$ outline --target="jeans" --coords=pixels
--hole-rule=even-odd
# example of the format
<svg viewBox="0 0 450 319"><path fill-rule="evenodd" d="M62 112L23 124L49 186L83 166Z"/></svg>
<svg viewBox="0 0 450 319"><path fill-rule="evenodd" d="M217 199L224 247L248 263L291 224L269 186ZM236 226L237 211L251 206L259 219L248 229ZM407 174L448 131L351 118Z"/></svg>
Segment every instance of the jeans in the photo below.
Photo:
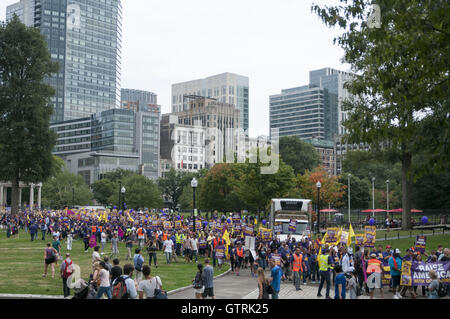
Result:
<svg viewBox="0 0 450 319"><path fill-rule="evenodd" d="M275 291L275 289L272 295L272 299L278 299L278 297L279 291Z"/></svg>
<svg viewBox="0 0 450 319"><path fill-rule="evenodd" d="M46 231L44 230L42 230L42 240L45 241L45 239Z"/></svg>
<svg viewBox="0 0 450 319"><path fill-rule="evenodd" d="M212 252L213 260L213 267L216 267L216 262L215 251Z"/></svg>
<svg viewBox="0 0 450 319"><path fill-rule="evenodd" d="M326 282L326 297L329 297L330 287L330 272L328 271L320 271L320 282L318 292L320 295L324 282Z"/></svg>
<svg viewBox="0 0 450 319"><path fill-rule="evenodd" d="M300 270L298 271L293 271L293 278L294 284L296 288L296 289L300 288L300 282L301 274Z"/></svg>
<svg viewBox="0 0 450 319"><path fill-rule="evenodd" d="M261 256L258 260L258 262L259 266L265 270L266 266L266 260L265 258L261 258Z"/></svg>
<svg viewBox="0 0 450 319"><path fill-rule="evenodd" d="M198 260L198 251L196 250L192 250L191 259L192 260L195 256L195 262L199 261Z"/></svg>
<svg viewBox="0 0 450 319"><path fill-rule="evenodd" d="M170 264L171 260L171 255L173 254L169 252L165 252L166 260L167 264Z"/></svg>
<svg viewBox="0 0 450 319"><path fill-rule="evenodd" d="M156 253L150 253L149 256L149 265L151 265L152 259L153 259L155 267L157 264L157 258Z"/></svg>
<svg viewBox="0 0 450 319"><path fill-rule="evenodd" d="M112 299L111 287L109 286L107 287L99 287L97 294L97 299L100 299L104 293L106 293L108 298L108 299Z"/></svg>

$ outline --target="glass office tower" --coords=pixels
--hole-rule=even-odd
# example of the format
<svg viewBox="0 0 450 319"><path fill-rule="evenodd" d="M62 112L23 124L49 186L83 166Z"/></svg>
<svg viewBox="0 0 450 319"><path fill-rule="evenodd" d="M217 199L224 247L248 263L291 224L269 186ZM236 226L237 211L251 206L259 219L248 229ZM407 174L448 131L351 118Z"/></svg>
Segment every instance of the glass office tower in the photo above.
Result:
<svg viewBox="0 0 450 319"><path fill-rule="evenodd" d="M39 28L47 42L52 60L59 62L59 71L47 81L55 88L56 93L52 100L55 110L50 121L55 122L64 121L88 116L93 113L120 107L121 55L122 9L120 0L22 0L17 3L7 7L7 22L15 14L27 25ZM34 15L34 19L29 18L30 14Z"/></svg>

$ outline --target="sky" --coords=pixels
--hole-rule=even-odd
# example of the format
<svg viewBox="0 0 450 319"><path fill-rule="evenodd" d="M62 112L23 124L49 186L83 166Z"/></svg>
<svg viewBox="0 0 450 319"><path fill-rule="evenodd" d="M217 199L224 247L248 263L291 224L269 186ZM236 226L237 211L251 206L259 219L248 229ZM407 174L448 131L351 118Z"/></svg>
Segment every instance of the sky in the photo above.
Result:
<svg viewBox="0 0 450 319"><path fill-rule="evenodd" d="M269 96L280 93L282 89L296 87L308 84L310 70L328 67L349 71L349 66L341 62L344 53L342 49L333 44L333 38L339 34L339 30L329 29L311 9L311 4L331 1L307 0L122 0L123 13L122 52L122 88L140 89L156 93L163 113L171 113L171 84L198 79L226 72L235 73L249 77L250 94L249 99L249 129L251 137L269 134ZM5 19L6 6L19 0L0 0L0 21Z"/></svg>

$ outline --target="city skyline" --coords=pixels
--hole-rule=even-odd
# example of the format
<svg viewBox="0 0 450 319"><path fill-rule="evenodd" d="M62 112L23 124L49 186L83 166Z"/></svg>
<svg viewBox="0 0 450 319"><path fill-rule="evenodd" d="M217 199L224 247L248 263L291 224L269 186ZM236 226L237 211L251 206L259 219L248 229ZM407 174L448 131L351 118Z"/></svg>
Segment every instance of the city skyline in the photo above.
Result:
<svg viewBox="0 0 450 319"><path fill-rule="evenodd" d="M299 86L308 81L308 74L310 70L328 67L348 71L348 67L340 62L344 52L337 46L333 45L332 40L337 34L326 27L310 10L313 1L305 1L301 2L288 0L281 3L248 0L244 2L230 1L214 5L209 1L202 0L166 2L151 2L139 0L123 1L122 66L122 87L155 92L158 96L158 102L162 107L161 114L171 113L171 84L193 80L227 72L244 75L249 78L250 97L249 117L250 136L269 135L269 96L278 93L282 88ZM6 7L18 0L6 0L0 7L0 19L4 21Z"/></svg>

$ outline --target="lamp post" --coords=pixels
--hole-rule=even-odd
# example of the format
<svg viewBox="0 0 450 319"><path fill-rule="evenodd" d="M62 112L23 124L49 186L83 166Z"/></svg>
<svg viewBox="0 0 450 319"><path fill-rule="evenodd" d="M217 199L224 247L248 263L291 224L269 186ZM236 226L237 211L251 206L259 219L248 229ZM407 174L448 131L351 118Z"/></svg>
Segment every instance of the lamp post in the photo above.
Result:
<svg viewBox="0 0 450 319"><path fill-rule="evenodd" d="M74 208L74 202L75 192L75 188L72 188L72 192L73 190L72 195L72 208Z"/></svg>
<svg viewBox="0 0 450 319"><path fill-rule="evenodd" d="M321 184L319 180L316 184L318 196L317 205L317 214L318 218L317 222L318 226L317 229L319 234L320 232L320 192Z"/></svg>
<svg viewBox="0 0 450 319"><path fill-rule="evenodd" d="M119 200L117 208L119 211L121 208L121 193L122 185L120 180L119 182Z"/></svg>
<svg viewBox="0 0 450 319"><path fill-rule="evenodd" d="M351 212L350 205L350 179L351 175L349 172L348 177L348 210L349 220L349 224L351 223L350 216Z"/></svg>
<svg viewBox="0 0 450 319"><path fill-rule="evenodd" d="M372 177L372 205L373 210L372 212L374 218L374 187L375 177Z"/></svg>
<svg viewBox="0 0 450 319"><path fill-rule="evenodd" d="M195 234L196 230L196 218L197 212L195 198L195 194L198 183L195 177L194 177L191 182L191 185L193 189L193 225L193 231Z"/></svg>
<svg viewBox="0 0 450 319"><path fill-rule="evenodd" d="M123 196L122 201L122 206L123 204L122 211L126 210L125 209L125 194L126 190L124 186L121 187L122 198Z"/></svg>
<svg viewBox="0 0 450 319"><path fill-rule="evenodd" d="M387 181L386 179L387 189L387 194L386 192L387 198L387 211L389 211L389 181L390 183L389 178Z"/></svg>

